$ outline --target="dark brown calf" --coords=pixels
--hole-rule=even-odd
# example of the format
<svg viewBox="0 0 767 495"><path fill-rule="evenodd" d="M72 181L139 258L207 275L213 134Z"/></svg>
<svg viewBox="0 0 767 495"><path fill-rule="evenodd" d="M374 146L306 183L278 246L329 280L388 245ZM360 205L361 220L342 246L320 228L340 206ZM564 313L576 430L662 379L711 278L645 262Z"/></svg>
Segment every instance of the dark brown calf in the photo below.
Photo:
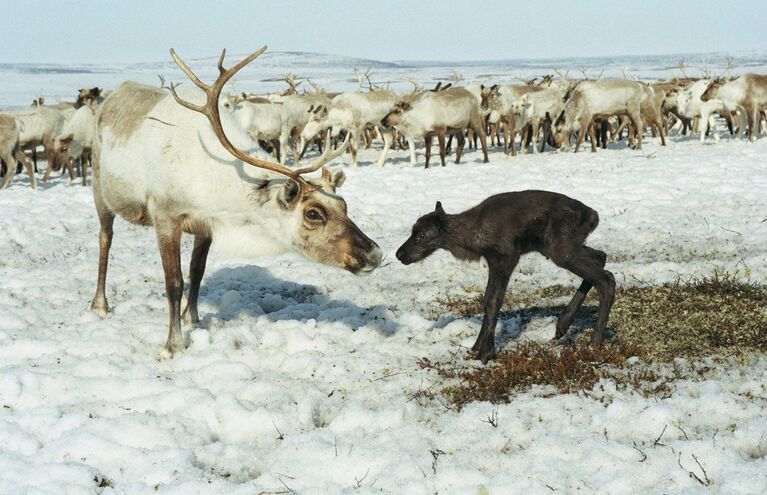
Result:
<svg viewBox="0 0 767 495"><path fill-rule="evenodd" d="M488 198L478 205L460 214L447 215L438 201L435 211L420 217L412 228L412 236L397 250L396 257L405 265L422 260L438 249L447 249L458 259L467 260L485 259L489 268L489 276L483 304L485 312L480 333L472 349L484 364L496 355L494 341L497 318L512 273L522 255L531 252L539 252L559 266L582 278L582 283L567 307L557 320L555 337L561 344L570 341L567 331L591 287L596 287L600 299L598 318L591 340L592 345L599 345L603 341L610 310L614 300L615 284L613 274L605 269L606 253L584 245L585 239L596 227L599 221L597 212L578 201L558 193L543 191L523 191L499 194Z"/></svg>

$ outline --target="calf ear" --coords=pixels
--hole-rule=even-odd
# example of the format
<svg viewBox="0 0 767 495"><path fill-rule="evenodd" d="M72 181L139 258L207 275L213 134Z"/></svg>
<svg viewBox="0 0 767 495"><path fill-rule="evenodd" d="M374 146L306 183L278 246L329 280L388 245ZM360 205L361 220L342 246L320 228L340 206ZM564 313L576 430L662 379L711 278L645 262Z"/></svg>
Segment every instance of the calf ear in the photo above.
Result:
<svg viewBox="0 0 767 495"><path fill-rule="evenodd" d="M293 209L297 203L300 196L300 188L296 182L291 179L287 179L277 194L277 201L282 208L288 210Z"/></svg>
<svg viewBox="0 0 767 495"><path fill-rule="evenodd" d="M440 201L437 201L436 203L435 210L438 214L443 215L445 214L445 212Z"/></svg>
<svg viewBox="0 0 767 495"><path fill-rule="evenodd" d="M333 170L329 170L323 166L322 171L322 184L333 192L338 188L342 186L345 181L346 177L344 171L338 168Z"/></svg>
<svg viewBox="0 0 767 495"><path fill-rule="evenodd" d="M73 139L73 133L71 133L65 136L60 136L59 139L60 143L65 144L69 144Z"/></svg>

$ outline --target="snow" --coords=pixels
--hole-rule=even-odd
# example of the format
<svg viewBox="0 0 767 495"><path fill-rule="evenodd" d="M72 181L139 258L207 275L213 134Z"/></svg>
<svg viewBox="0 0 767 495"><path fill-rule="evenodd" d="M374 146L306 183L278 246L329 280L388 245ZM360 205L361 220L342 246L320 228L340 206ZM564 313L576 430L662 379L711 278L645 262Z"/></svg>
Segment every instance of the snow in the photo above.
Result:
<svg viewBox="0 0 767 495"><path fill-rule="evenodd" d="M672 137L667 148L649 137L642 152L615 147L606 151L506 157L495 148L486 166L477 151L466 152L463 163L427 169L409 166L407 152L395 152L382 170L374 166L379 150L363 150L357 170L343 163L348 179L341 190L353 219L387 253L384 265L368 277L358 277L291 256L236 259L211 252L200 298L201 323L183 328L190 348L171 360L158 360L167 333L167 310L161 266L153 231L117 221L106 286L113 313L102 319L86 308L95 290L98 224L89 190L58 176L35 192L20 174L0 196L0 295L0 493L60 494L369 493L416 494L691 493L760 494L767 491L767 357L749 366L721 366L703 381L675 381L668 398L646 398L603 381L589 394L552 395L542 388L518 395L507 405L473 403L459 413L413 397L434 384L437 377L417 365L418 358L477 366L464 353L478 333L481 319L447 316L438 300L482 293L487 271L482 263L460 263L441 251L418 265L402 266L393 256L416 218L441 201L448 212L459 212L496 192L537 188L570 194L600 212L601 222L588 243L608 253L608 264L619 285L663 282L724 269L761 282L767 279L767 172L767 138L752 144L725 136L720 143L700 145L695 138ZM536 254L524 257L513 277L510 295L557 283L577 287L577 279ZM537 318L523 325L519 319L500 322L509 338L548 340L555 332L552 318ZM704 480L697 458L712 484L706 489L688 471ZM183 255L188 260L192 242L185 240ZM497 410L497 428L486 420ZM422 69L434 77L442 69Z"/></svg>

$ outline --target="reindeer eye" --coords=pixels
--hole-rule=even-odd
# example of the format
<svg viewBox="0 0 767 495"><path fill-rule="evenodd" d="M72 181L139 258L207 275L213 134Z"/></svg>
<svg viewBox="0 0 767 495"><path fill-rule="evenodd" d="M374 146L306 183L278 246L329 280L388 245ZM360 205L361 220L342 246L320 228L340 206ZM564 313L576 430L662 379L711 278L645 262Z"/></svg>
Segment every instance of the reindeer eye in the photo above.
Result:
<svg viewBox="0 0 767 495"><path fill-rule="evenodd" d="M314 222L323 221L324 219L321 213L316 209L312 208L313 209L308 209L305 213L305 218L310 221Z"/></svg>
<svg viewBox="0 0 767 495"><path fill-rule="evenodd" d="M67 145L63 145L61 148L62 151L66 151L68 148L68 146Z"/></svg>

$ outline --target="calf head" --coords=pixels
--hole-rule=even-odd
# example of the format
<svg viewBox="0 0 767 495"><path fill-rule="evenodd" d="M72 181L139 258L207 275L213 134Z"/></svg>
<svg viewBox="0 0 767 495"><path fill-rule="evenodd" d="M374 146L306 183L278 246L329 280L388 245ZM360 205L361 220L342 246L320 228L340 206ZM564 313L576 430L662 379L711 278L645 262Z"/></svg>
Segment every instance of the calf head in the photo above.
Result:
<svg viewBox="0 0 767 495"><path fill-rule="evenodd" d="M420 261L430 255L438 249L445 247L445 226L446 214L440 202L437 202L434 211L420 217L413 225L411 235L396 252L396 258L406 265Z"/></svg>

